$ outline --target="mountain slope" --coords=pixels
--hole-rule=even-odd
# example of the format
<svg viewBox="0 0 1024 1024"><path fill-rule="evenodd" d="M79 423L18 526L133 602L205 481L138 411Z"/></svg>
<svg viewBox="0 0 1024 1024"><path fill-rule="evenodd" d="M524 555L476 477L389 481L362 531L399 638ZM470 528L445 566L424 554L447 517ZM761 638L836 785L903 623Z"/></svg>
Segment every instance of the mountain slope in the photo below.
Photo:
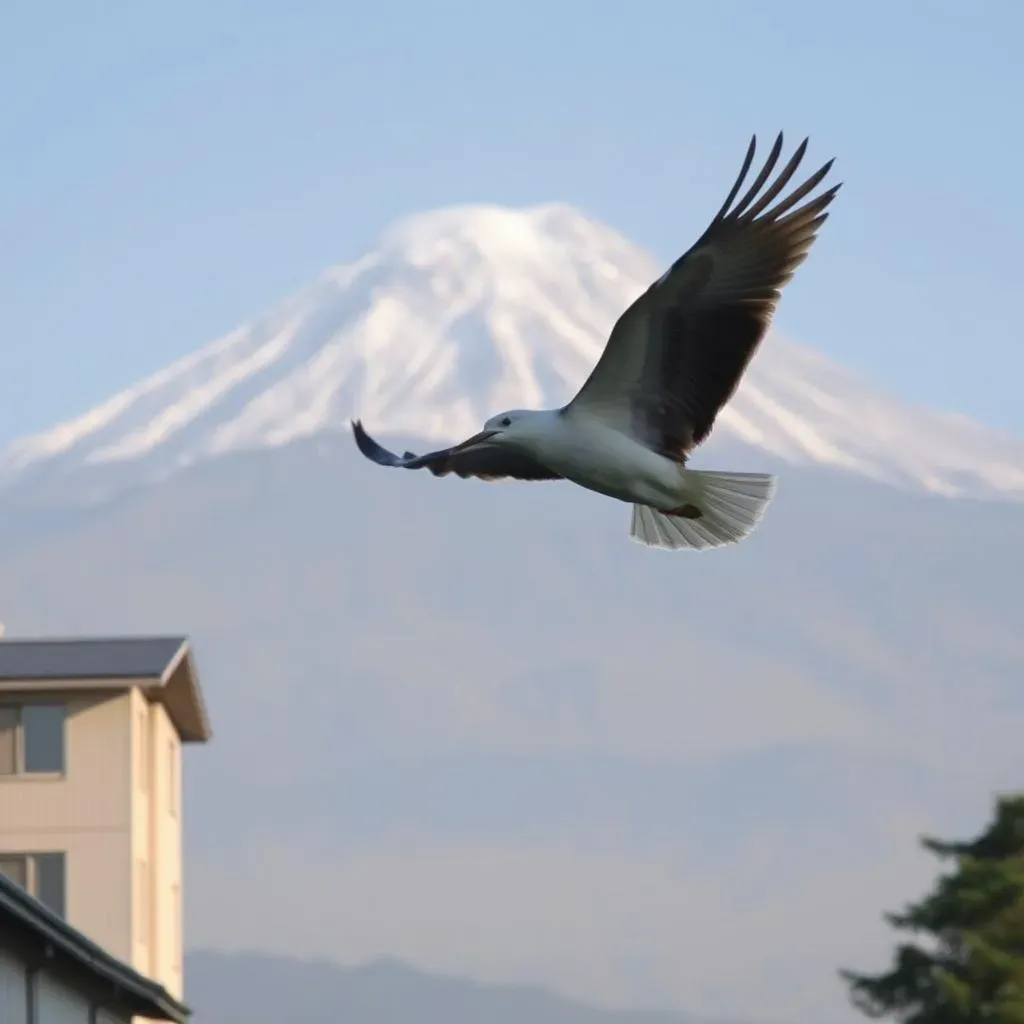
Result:
<svg viewBox="0 0 1024 1024"><path fill-rule="evenodd" d="M462 437L503 407L557 405L572 396L595 361L617 316L659 273L650 258L619 235L564 205L529 208L461 207L412 217L385 232L376 246L353 263L332 269L279 306L76 418L14 443L0 458L0 482L38 481L87 468L79 487L93 498L130 481L158 478L198 460L242 450L276 446L343 427L351 416L361 416L375 433L412 435L431 442ZM714 442L732 442L789 462L830 466L896 485L949 495L1024 498L1024 441L996 434L963 418L915 408L885 396L815 353L772 335L761 350L734 401L720 416Z"/></svg>
<svg viewBox="0 0 1024 1024"><path fill-rule="evenodd" d="M333 963L247 953L229 954L202 951L192 953L186 958L187 1000L195 1012L195 1024L276 1024L289 1019L307 1024L334 1024L349 1020L368 1024L510 1024L693 1024L695 1018L681 1014L652 1011L606 1010L574 1002L538 988L484 985L465 979L428 975L396 962L381 961L350 969Z"/></svg>

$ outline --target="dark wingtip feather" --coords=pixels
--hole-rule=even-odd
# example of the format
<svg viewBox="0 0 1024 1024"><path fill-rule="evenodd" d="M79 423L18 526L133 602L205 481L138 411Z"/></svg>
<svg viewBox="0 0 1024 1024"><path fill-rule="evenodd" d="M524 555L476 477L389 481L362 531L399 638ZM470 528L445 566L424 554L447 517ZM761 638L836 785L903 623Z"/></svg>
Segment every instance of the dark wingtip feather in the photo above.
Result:
<svg viewBox="0 0 1024 1024"><path fill-rule="evenodd" d="M762 217L767 220L779 218L815 189L832 169L834 158L829 161L797 189L771 209L769 207L790 182L803 160L809 147L810 137L804 137L785 166L770 185L768 182L781 155L784 144L784 133L779 130L764 164L745 194L734 204L752 163L757 137L753 134L741 171L728 196L701 240L723 220L738 222L753 221Z"/></svg>
<svg viewBox="0 0 1024 1024"><path fill-rule="evenodd" d="M746 210L749 205L762 188L774 169L782 152L783 140L783 134L780 130L762 168L745 194L732 210L728 211L728 216L733 219L738 219Z"/></svg>
<svg viewBox="0 0 1024 1024"><path fill-rule="evenodd" d="M360 420L352 420L351 425L356 443L360 451L365 457L379 465L390 467L402 465L402 460L373 440L364 429Z"/></svg>
<svg viewBox="0 0 1024 1024"><path fill-rule="evenodd" d="M753 133L741 169L730 191L714 219L716 223L728 214L729 209L740 190L752 164L757 147L757 136Z"/></svg>

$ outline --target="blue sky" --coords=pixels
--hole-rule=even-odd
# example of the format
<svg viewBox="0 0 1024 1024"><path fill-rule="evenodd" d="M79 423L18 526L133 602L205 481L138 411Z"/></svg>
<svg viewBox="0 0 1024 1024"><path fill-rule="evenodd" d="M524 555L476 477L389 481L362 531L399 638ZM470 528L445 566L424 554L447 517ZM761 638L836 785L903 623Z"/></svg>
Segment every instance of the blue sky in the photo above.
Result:
<svg viewBox="0 0 1024 1024"><path fill-rule="evenodd" d="M786 295L777 322L787 334L821 349L905 397L968 413L998 427L1024 434L1024 411L1013 382L1024 375L1015 297L1024 263L1019 99L1024 89L1018 46L1024 31L1024 7L1011 0L984 3L685 3L654 0L523 0L515 4L378 2L373 4L188 0L169 5L10 0L0 8L0 299L5 331L0 382L0 443L74 413L262 310L330 263L352 258L398 215L455 202L487 200L513 204L558 199L577 204L668 261L690 244L729 186L750 133L812 135L812 160L834 155L845 187L815 253Z"/></svg>

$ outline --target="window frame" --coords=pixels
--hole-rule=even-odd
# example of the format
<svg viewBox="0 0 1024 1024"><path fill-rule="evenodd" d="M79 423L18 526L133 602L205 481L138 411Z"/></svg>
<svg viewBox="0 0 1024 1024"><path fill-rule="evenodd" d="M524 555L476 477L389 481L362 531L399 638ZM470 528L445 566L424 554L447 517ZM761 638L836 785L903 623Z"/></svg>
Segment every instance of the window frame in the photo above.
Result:
<svg viewBox="0 0 1024 1024"><path fill-rule="evenodd" d="M66 920L67 915L68 875L68 859L66 850L40 850L22 851L0 851L0 860L22 861L25 881L24 890L54 913ZM41 898L39 891L40 873L39 859L44 857L59 857L61 869L60 874L60 908L56 907Z"/></svg>
<svg viewBox="0 0 1024 1024"><path fill-rule="evenodd" d="M68 738L67 727L69 707L66 700L22 700L13 701L0 701L0 711L14 711L15 721L12 731L14 750L14 769L11 773L0 770L0 784L6 781L47 780L58 780L66 778L68 773ZM27 745L24 709L41 707L56 707L62 710L60 751L62 767L58 770L33 771L26 769L26 755Z"/></svg>

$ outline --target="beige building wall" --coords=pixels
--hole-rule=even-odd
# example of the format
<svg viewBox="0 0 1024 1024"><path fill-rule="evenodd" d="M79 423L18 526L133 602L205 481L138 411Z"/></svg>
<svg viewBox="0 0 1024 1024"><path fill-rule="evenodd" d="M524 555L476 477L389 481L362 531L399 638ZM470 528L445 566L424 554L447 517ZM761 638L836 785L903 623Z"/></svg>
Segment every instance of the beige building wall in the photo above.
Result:
<svg viewBox="0 0 1024 1024"><path fill-rule="evenodd" d="M65 730L65 774L61 776L0 776L0 852L16 853L62 851L66 854L65 900L67 921L119 958L131 962L131 914L130 887L125 883L131 870L130 851L131 812L130 725L131 693L104 694L100 693L51 694L33 693L31 699L65 699L67 707ZM16 696L4 694L0 700L17 702Z"/></svg>
<svg viewBox="0 0 1024 1024"><path fill-rule="evenodd" d="M47 692L33 690L27 701L58 700L66 702L65 743L65 774L57 776L0 776L0 853L65 852L65 905L67 921L116 957L162 984L173 997L182 998L182 918L181 741L162 703L150 703L136 687L115 693ZM19 694L3 693L0 702L19 702Z"/></svg>

